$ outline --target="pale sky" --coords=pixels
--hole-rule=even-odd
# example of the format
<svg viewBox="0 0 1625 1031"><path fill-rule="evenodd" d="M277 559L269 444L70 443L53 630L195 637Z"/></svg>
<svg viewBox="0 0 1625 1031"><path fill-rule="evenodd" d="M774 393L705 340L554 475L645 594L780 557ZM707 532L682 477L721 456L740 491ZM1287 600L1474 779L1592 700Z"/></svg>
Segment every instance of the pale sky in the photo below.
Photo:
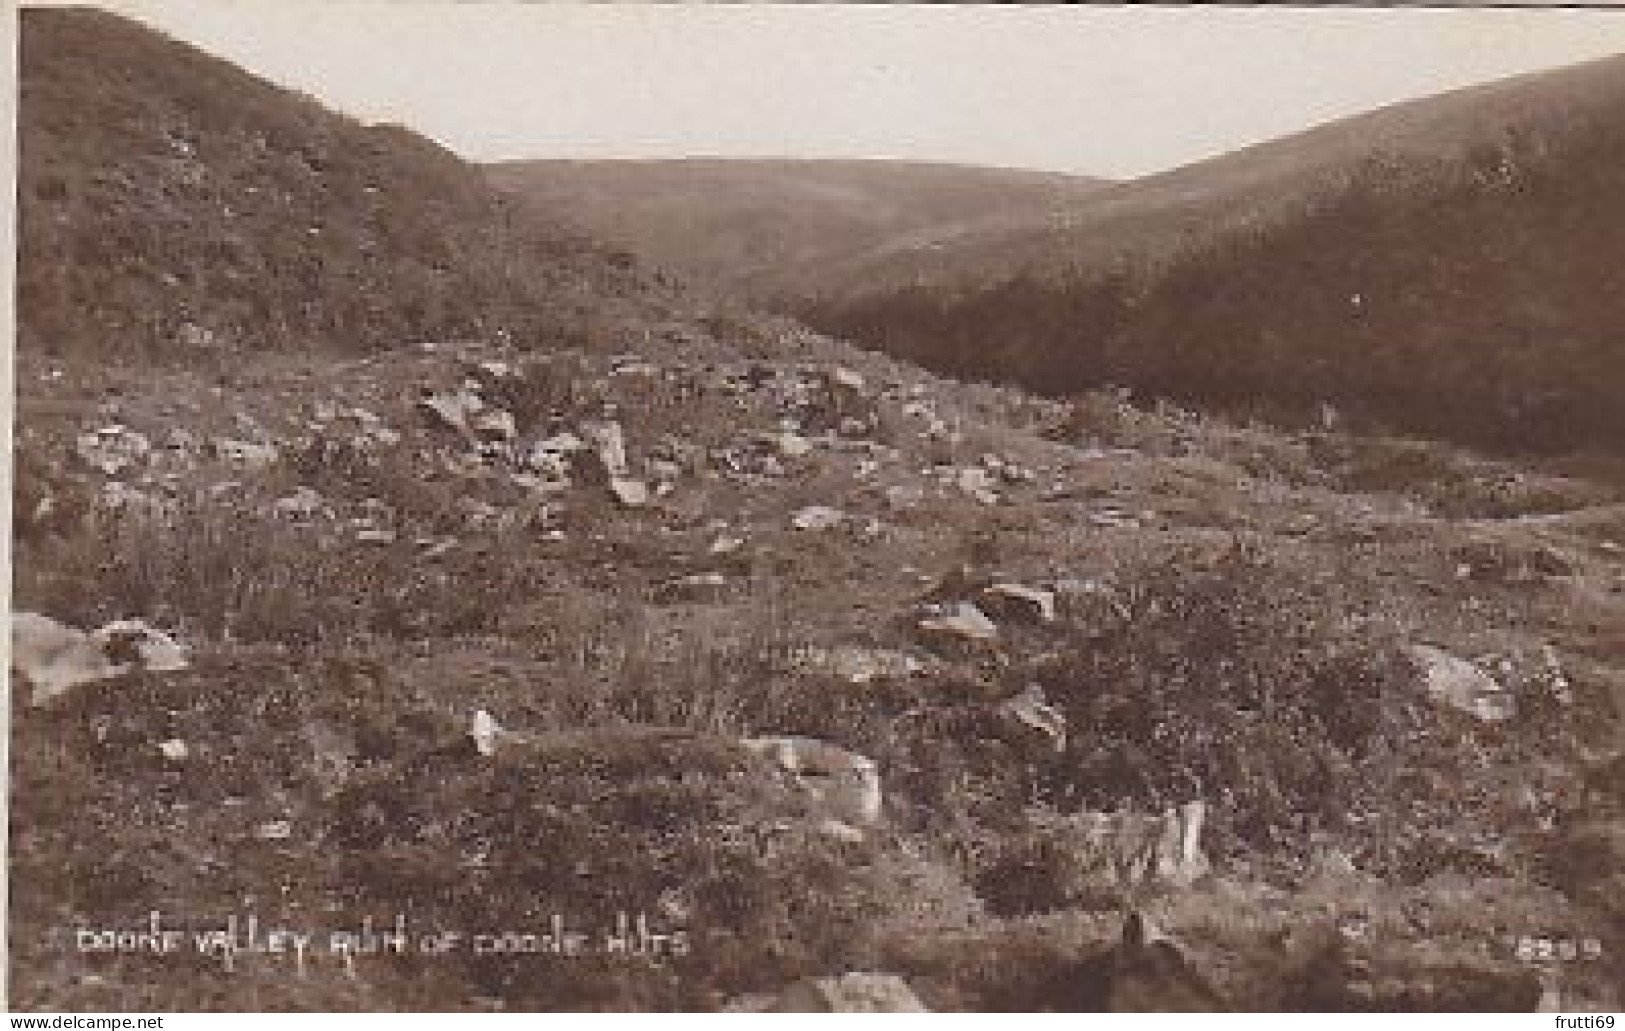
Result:
<svg viewBox="0 0 1625 1031"><path fill-rule="evenodd" d="M905 158L1037 168L1121 178L1153 172L1384 104L1500 77L1625 52L1625 11L911 5L598 4L252 0L111 0L98 6L136 15L170 33L368 121L400 121L476 160L525 157L671 157L688 155Z"/></svg>

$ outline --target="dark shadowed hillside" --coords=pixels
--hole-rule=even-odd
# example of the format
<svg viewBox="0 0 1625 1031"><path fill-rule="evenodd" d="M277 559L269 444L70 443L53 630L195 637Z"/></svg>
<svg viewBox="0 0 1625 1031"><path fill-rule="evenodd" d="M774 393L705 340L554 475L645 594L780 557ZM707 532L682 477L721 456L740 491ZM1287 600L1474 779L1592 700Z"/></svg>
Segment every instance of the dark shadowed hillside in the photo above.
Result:
<svg viewBox="0 0 1625 1031"><path fill-rule="evenodd" d="M866 261L873 255L933 243L961 232L980 232L1069 209L1108 185L1101 180L1027 171L886 160L786 160L688 159L633 161L514 161L489 166L490 181L548 213L566 212L595 236L623 247L694 282L757 296L796 292L827 269Z"/></svg>
<svg viewBox="0 0 1625 1031"><path fill-rule="evenodd" d="M1614 59L1404 104L1107 191L1068 217L830 273L808 291L822 295L807 307L819 324L956 374L1010 380L1061 394L1108 381L1195 400L1280 403L1301 408L1321 399L1407 427L1509 445L1559 446L1622 439L1619 387L1625 380L1625 296L1619 272L1625 259L1625 60Z"/></svg>
<svg viewBox="0 0 1625 1031"><path fill-rule="evenodd" d="M572 300L589 290L627 299L644 291L623 262L513 208L458 158L417 134L396 126L365 126L131 22L85 8L22 11L20 74L20 344L24 350L144 358L206 348L298 349L327 345L358 352L410 340L495 332L532 336L552 320L573 321Z"/></svg>

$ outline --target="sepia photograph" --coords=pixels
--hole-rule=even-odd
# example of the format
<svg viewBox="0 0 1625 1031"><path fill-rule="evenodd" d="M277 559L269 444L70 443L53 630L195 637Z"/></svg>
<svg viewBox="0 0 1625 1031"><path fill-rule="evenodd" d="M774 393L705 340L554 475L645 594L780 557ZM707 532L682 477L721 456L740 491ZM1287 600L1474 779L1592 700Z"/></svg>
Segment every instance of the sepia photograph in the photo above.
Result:
<svg viewBox="0 0 1625 1031"><path fill-rule="evenodd" d="M1541 1013L1561 1027L1609 1027L1625 1001L1625 11L1577 8L111 0L14 8L15 125L5 1006L30 1013L968 1012Z"/></svg>

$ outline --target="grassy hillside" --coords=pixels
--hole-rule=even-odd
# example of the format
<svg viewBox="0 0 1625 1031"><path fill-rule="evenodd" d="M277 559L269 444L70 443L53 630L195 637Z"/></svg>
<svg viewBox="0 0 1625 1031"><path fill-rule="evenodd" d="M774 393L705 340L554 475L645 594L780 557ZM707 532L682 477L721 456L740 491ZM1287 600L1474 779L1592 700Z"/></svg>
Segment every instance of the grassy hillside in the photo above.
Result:
<svg viewBox="0 0 1625 1031"><path fill-rule="evenodd" d="M1014 381L1057 394L1111 381L1188 399L1307 408L1319 401L1412 429L1513 446L1560 447L1625 440L1618 390L1625 379L1624 321L1625 203L1625 60L1615 59L1406 104L1107 191L1062 221L967 239L929 253L831 273L803 309L818 324L951 373Z"/></svg>
<svg viewBox="0 0 1625 1031"><path fill-rule="evenodd" d="M93 683L42 709L13 692L10 980L18 1009L491 1009L714 1009L810 975L868 968L907 976L934 1008L1018 1010L1116 1007L1083 978L1132 900L1178 931L1229 1004L1246 1008L1502 1009L1532 1005L1536 971L1517 955L1524 938L1598 944L1559 973L1568 1009L1617 1008L1625 924L1613 883L1615 817L1577 787L1583 760L1617 753L1625 688L1625 510L1615 493L1434 447L1335 436L1307 442L1175 411L1137 412L1100 395L1076 406L955 383L782 326L761 326L773 347L743 352L715 340L697 361L660 342L630 357L478 345L402 348L366 358L247 356L229 378L188 369L84 368L23 354L16 606L88 626L135 613L175 631L192 652L193 668ZM634 911L695 941L685 957L428 955L341 957L319 947L302 974L287 956L113 953L76 950L75 928L220 928L231 915L317 935L405 917L414 931L540 932L553 914L594 933ZM736 754L740 735L808 734L874 758L884 779L884 817L858 841L821 831L793 787ZM1215 876L1183 888L1134 880L1136 840L1094 837L1102 813L1148 817L1195 798L1211 806L1203 843ZM1517 718L1490 724L1434 699L1402 646L1416 640L1444 645L1494 673ZM625 505L587 460L542 475L534 446L592 426L617 411L630 474L653 486L647 504ZM513 446L493 448L423 414L419 394L471 389L514 418ZM986 604L998 633L974 647L921 632L941 599ZM1059 745L1005 714L1000 702L1037 683L1070 731ZM535 738L482 759L464 736L479 709ZM1056 616L994 606L984 586L1002 580L1050 593ZM1345 918L1375 925L1344 969L1328 950ZM862 381L838 406L821 387L837 366ZM814 505L833 507L836 526L801 522Z"/></svg>
<svg viewBox="0 0 1625 1031"><path fill-rule="evenodd" d="M1046 173L901 161L690 159L607 161L515 161L488 166L490 181L548 213L566 212L598 238L615 243L694 282L756 296L793 292L827 268L849 265L875 253L903 249L963 232L978 232L1066 209L1107 186L1100 180Z"/></svg>
<svg viewBox="0 0 1625 1031"><path fill-rule="evenodd" d="M627 263L517 209L490 189L479 172L425 138L397 126L364 126L136 24L89 9L29 9L21 13L19 343L24 350L141 360L209 349L301 349L330 346L356 352L413 339L445 338L507 330L523 340L578 319L573 307L590 292L601 302L643 294Z"/></svg>

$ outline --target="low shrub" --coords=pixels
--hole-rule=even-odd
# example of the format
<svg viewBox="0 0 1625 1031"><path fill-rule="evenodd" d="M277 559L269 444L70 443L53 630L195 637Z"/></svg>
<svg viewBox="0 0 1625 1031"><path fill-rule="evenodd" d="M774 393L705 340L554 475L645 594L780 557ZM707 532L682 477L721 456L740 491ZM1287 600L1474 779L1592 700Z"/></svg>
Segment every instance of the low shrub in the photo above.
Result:
<svg viewBox="0 0 1625 1031"><path fill-rule="evenodd" d="M1240 541L1217 557L1180 554L1129 577L1112 623L1075 629L1064 659L1039 671L1047 695L1067 716L1072 734L1066 762L1051 766L1043 793L1061 810L1112 810L1124 804L1153 811L1197 797L1212 802L1217 843L1272 851L1322 829L1338 827L1383 790L1371 767L1388 742L1397 694L1413 675L1391 642L1375 624L1356 625L1333 584L1320 583L1272 563Z"/></svg>

